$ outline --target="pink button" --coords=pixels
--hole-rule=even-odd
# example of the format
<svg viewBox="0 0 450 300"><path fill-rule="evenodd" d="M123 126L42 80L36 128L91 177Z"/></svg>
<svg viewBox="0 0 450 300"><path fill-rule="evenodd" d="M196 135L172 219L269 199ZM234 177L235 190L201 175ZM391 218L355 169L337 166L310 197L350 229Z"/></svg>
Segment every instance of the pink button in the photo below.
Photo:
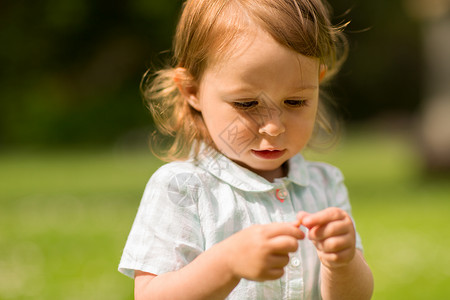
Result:
<svg viewBox="0 0 450 300"><path fill-rule="evenodd" d="M287 197L288 195L287 191L285 190L277 189L276 192L276 197L279 201L283 203Z"/></svg>

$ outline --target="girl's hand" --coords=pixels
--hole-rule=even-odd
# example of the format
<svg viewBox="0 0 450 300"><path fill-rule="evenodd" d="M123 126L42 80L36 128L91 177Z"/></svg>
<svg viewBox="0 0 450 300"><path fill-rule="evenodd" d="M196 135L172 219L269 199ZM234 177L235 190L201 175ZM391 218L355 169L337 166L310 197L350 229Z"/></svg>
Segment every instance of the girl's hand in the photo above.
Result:
<svg viewBox="0 0 450 300"><path fill-rule="evenodd" d="M344 210L335 207L331 207L316 213L310 214L302 211L297 214L298 223L308 228L309 232L308 237L313 243L317 249L319 258L324 266L330 269L342 267L347 265L351 262L355 255L356 249L356 242L354 225L351 218Z"/></svg>
<svg viewBox="0 0 450 300"><path fill-rule="evenodd" d="M237 233L222 242L222 246L228 266L234 277L257 281L274 280L280 278L284 273L284 268L289 262L289 253L297 251L298 245L298 240L304 238L304 233L297 227L295 223L272 223L274 224L258 225L252 226Z"/></svg>

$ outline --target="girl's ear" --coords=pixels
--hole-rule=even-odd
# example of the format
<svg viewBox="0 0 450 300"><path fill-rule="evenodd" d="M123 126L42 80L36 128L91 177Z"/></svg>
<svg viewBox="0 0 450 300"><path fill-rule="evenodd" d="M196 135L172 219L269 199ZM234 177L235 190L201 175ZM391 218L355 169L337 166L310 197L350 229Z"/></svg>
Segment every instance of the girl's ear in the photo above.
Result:
<svg viewBox="0 0 450 300"><path fill-rule="evenodd" d="M327 66L322 64L321 66L320 64L319 73L319 83L322 82L326 75L327 71Z"/></svg>
<svg viewBox="0 0 450 300"><path fill-rule="evenodd" d="M197 84L193 78L185 68L179 67L174 70L175 71L173 79L179 90L182 95L191 106L195 109L199 111L201 110L199 100L197 96L198 88Z"/></svg>

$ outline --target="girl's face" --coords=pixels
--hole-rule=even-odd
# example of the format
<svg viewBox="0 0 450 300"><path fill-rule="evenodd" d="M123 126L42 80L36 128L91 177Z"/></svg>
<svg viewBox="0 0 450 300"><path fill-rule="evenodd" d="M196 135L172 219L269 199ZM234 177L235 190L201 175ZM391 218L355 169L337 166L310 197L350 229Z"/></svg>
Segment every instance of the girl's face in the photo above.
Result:
<svg viewBox="0 0 450 300"><path fill-rule="evenodd" d="M318 105L319 85L319 60L299 54L282 46L262 30L256 30L241 47L232 47L235 51L230 57L208 67L205 71L195 95L191 96L189 101L193 107L200 111L212 139L218 149L230 159L271 181L275 178L285 176L282 164L302 150L312 135Z"/></svg>

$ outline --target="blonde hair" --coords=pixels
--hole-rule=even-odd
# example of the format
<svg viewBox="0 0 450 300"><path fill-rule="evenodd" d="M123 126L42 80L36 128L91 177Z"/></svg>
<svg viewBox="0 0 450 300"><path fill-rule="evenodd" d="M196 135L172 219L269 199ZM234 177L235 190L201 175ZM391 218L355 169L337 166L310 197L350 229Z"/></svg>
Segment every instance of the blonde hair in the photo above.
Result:
<svg viewBox="0 0 450 300"><path fill-rule="evenodd" d="M223 58L237 37L245 34L251 21L267 32L279 43L296 52L306 56L318 58L322 66L326 68L326 74L322 83L333 77L339 69L347 54L347 44L342 32L346 25L332 26L330 19L330 11L328 5L320 0L189 0L184 3L183 11L178 24L174 40L174 53L172 65L151 75L147 72L141 85L143 95L160 134L154 132L152 148L159 157L167 160L186 159L190 154L193 146L194 155L198 154L199 146L202 142L214 147L200 112L191 107L178 89L174 80L175 68L181 67L187 70L193 81L199 83L207 67L215 60ZM313 140L323 137L323 131L329 136L338 136L334 134L336 123L323 103L323 92L321 95L314 135L309 145L315 144ZM170 137L161 141L160 137Z"/></svg>

